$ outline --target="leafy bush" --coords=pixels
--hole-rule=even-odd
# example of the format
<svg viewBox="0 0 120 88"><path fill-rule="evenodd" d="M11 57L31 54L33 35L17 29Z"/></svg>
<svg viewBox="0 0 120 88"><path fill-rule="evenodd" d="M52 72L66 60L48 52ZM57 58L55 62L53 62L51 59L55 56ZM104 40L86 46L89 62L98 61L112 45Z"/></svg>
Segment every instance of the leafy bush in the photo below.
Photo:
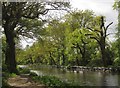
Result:
<svg viewBox="0 0 120 88"><path fill-rule="evenodd" d="M54 76L34 76L31 78L35 81L42 83L51 88L57 88L55 87L60 88L68 88L68 86L71 88L73 87L71 86L75 86L72 88L76 88L74 87L79 85L78 84L70 83L68 83L64 81L62 81L58 78Z"/></svg>
<svg viewBox="0 0 120 88"><path fill-rule="evenodd" d="M16 77L17 75L14 73L12 73L8 76L12 77Z"/></svg>

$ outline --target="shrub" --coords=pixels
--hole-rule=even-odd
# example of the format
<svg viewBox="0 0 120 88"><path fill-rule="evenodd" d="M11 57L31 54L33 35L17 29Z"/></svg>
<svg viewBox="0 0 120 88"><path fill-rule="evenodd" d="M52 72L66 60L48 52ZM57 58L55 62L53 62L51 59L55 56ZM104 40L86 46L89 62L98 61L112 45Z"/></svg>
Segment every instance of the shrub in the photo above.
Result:
<svg viewBox="0 0 120 88"><path fill-rule="evenodd" d="M79 85L75 83L72 83L68 82L70 83L63 81L62 81L58 78L54 76L34 76L31 78L35 81L42 83L51 88L57 88L55 87L60 88L69 88L67 87L73 88L77 88L74 86L77 86L78 88Z"/></svg>
<svg viewBox="0 0 120 88"><path fill-rule="evenodd" d="M12 73L8 76L12 77L16 77L17 75L14 73Z"/></svg>

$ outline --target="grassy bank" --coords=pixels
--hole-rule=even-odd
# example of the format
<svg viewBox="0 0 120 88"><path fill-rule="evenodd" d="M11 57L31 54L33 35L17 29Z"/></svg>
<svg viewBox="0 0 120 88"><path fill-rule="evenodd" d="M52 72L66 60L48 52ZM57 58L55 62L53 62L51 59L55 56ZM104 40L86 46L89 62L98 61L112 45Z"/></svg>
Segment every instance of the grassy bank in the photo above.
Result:
<svg viewBox="0 0 120 88"><path fill-rule="evenodd" d="M47 75L43 76L37 76L36 73L30 72L30 77L31 77L33 81L38 82L38 83L46 85L47 88L57 88L55 87L60 88L69 88L67 87L74 88L78 88L79 85L77 83L69 82L70 81L67 82L60 79L54 76Z"/></svg>
<svg viewBox="0 0 120 88"><path fill-rule="evenodd" d="M69 84L60 80L57 78L53 76L32 76L32 78L34 81L42 83L49 87L54 88L56 86L60 86L58 87L62 86L60 87L63 88L63 86L69 86Z"/></svg>
<svg viewBox="0 0 120 88"><path fill-rule="evenodd" d="M22 69L23 68L18 68L19 74L19 75L24 74L29 74L29 76L33 81L37 83L44 84L45 86L45 88L57 88L55 87L60 88L69 88L67 87L74 88L79 88L77 87L78 85L77 84L64 81L63 81L58 78L54 76L48 76L50 75L44 76L37 76L36 73L30 72L30 70L26 68ZM18 76L16 74L12 73L12 74L7 71L4 71L3 74L3 81L2 86L3 84L2 88L11 88L8 84L7 82L8 78Z"/></svg>

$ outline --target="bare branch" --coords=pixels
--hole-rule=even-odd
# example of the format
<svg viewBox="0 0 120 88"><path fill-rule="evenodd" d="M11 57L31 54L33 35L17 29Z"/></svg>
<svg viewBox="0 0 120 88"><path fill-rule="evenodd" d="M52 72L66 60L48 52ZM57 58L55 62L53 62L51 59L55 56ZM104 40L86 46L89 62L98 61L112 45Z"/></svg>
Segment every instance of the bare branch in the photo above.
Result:
<svg viewBox="0 0 120 88"><path fill-rule="evenodd" d="M105 34L104 32L105 37L109 35L106 35L108 27L112 24L114 23L112 22L109 24L108 25L106 28L104 26Z"/></svg>
<svg viewBox="0 0 120 88"><path fill-rule="evenodd" d="M113 22L111 22L105 29L107 30L109 26L113 24Z"/></svg>

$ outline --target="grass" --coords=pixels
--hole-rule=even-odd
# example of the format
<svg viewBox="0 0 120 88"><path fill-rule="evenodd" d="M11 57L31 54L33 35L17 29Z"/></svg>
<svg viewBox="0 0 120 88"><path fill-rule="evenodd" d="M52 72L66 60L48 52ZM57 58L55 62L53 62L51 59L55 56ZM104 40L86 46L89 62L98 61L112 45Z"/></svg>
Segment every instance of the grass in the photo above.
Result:
<svg viewBox="0 0 120 88"><path fill-rule="evenodd" d="M75 83L70 83L63 81L62 81L58 78L54 76L32 76L32 79L37 82L44 84L49 88L57 88L55 87L60 88L69 88L67 87L74 88L78 88L79 85Z"/></svg>
<svg viewBox="0 0 120 88"><path fill-rule="evenodd" d="M47 86L60 86L64 84L64 85L68 85L65 83L64 83L57 78L56 78L53 76L34 76L31 78L35 81L41 82Z"/></svg>
<svg viewBox="0 0 120 88"><path fill-rule="evenodd" d="M14 77L18 76L14 73L12 73L8 75L10 76L8 77Z"/></svg>
<svg viewBox="0 0 120 88"><path fill-rule="evenodd" d="M63 81L58 78L54 76L37 76L37 74L33 72L30 72L30 69L26 68L18 68L19 74L30 74L30 76L32 79L32 80L41 84L43 84L48 88L57 88L55 87L60 88L69 88L67 87L72 88L82 88L76 83L75 83ZM10 88L10 87L7 83L7 79L10 77L16 77L17 75L13 73L12 74L8 72L4 72L3 75L4 73L3 79L4 79L3 83L3 87L1 88Z"/></svg>

